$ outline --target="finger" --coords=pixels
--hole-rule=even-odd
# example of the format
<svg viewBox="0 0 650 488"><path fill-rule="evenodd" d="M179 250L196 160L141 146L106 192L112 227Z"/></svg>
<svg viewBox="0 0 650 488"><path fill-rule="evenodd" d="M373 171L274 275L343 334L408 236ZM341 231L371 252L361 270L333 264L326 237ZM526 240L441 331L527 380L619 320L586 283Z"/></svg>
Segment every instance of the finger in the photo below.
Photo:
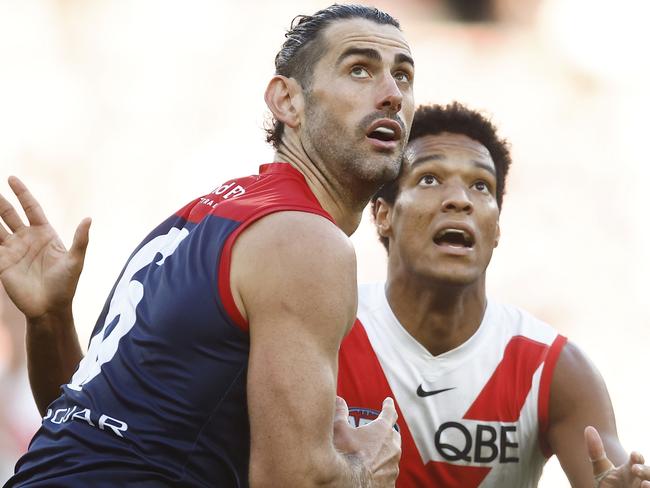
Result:
<svg viewBox="0 0 650 488"><path fill-rule="evenodd" d="M585 441L590 460L591 460L594 477L596 477L614 467L613 463L607 458L603 443L597 430L591 426L586 426L584 433Z"/></svg>
<svg viewBox="0 0 650 488"><path fill-rule="evenodd" d="M15 232L17 230L25 226L22 220L14 208L8 200L1 195L0 196L0 218L5 222L9 229Z"/></svg>
<svg viewBox="0 0 650 488"><path fill-rule="evenodd" d="M642 480L645 480L650 481L650 466L648 466L641 464L634 464L631 470L634 475L638 478Z"/></svg>
<svg viewBox="0 0 650 488"><path fill-rule="evenodd" d="M74 235L72 244L69 252L73 259L79 263L82 267L84 261L87 248L89 241L89 231L92 221L90 218L84 218L80 223L77 228Z"/></svg>
<svg viewBox="0 0 650 488"><path fill-rule="evenodd" d="M31 225L38 225L47 224L48 221L39 203L20 179L12 175L8 180L10 186L17 197Z"/></svg>
<svg viewBox="0 0 650 488"><path fill-rule="evenodd" d="M348 423L348 419L349 413L347 404L342 397L336 396L335 411L334 422L343 422Z"/></svg>
<svg viewBox="0 0 650 488"><path fill-rule="evenodd" d="M642 465L646 463L642 454L636 451L633 451L630 455L630 460L631 464L638 464Z"/></svg>
<svg viewBox="0 0 650 488"><path fill-rule="evenodd" d="M391 397L387 397L383 402L382 406L382 410L377 418L385 420L391 427L397 422L397 417L398 417L394 402Z"/></svg>

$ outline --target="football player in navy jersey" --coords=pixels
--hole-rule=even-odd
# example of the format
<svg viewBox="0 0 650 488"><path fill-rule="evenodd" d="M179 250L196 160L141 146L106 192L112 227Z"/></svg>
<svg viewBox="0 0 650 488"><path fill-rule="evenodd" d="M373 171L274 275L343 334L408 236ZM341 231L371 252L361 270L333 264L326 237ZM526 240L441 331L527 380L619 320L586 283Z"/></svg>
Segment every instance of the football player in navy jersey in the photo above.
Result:
<svg viewBox="0 0 650 488"><path fill-rule="evenodd" d="M276 151L273 163L261 167L259 175L230 180L172 215L146 237L126 263L94 329L87 353L83 358L72 320L71 303L88 241L89 220L81 221L70 249L66 250L26 187L16 177L8 180L30 223L26 225L6 199L0 199L0 277L10 297L26 314L30 381L44 421L6 486L393 486L401 447L392 400L386 398L378 419L356 430L348 425L345 402L336 399L337 353L342 339L352 325L356 311L355 255L347 236L356 229L367 201L381 184L397 176L413 113L413 59L396 20L375 8L335 4L313 15L296 18L276 59L276 73L268 84L264 98L276 121L268 136Z"/></svg>

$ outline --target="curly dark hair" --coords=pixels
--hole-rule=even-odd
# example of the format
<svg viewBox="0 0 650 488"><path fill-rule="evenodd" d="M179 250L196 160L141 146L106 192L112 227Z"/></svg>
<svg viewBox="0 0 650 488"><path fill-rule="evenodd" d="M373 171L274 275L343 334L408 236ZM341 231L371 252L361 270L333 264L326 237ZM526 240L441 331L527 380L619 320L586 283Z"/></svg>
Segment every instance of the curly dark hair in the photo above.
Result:
<svg viewBox="0 0 650 488"><path fill-rule="evenodd" d="M487 118L477 111L470 109L458 102L454 102L445 106L441 105L419 106L415 113L413 123L409 137L409 143L421 137L429 135L435 135L445 132L465 135L482 144L489 152L495 166L497 183L496 190L497 206L501 209L504 194L506 177L511 163L510 146L506 140L499 138L495 125ZM389 204L394 204L398 194L400 176L398 178L383 185L371 199L373 217L375 214L377 198L381 198ZM386 237L379 236L380 241L388 251L388 241Z"/></svg>
<svg viewBox="0 0 650 488"><path fill-rule="evenodd" d="M390 15L375 8L362 5L346 5L334 4L310 16L300 15L294 18L289 29L285 34L286 39L275 59L276 74L296 79L304 89L309 89L314 66L322 52L322 38L319 34L329 25L335 21L344 19L361 18L370 20L379 24L392 25L400 29L400 23ZM278 149L284 130L283 123L272 118L265 129L266 133L266 141L272 144L274 148Z"/></svg>

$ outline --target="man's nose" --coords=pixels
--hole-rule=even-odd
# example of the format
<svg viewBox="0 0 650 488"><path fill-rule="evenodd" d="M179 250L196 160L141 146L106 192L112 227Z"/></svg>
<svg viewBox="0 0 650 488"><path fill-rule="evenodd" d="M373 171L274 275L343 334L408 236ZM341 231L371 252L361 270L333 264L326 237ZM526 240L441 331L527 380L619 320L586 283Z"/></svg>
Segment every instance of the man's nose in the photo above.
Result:
<svg viewBox="0 0 650 488"><path fill-rule="evenodd" d="M454 185L449 188L441 205L443 212L464 212L470 215L473 211L473 205L468 195L467 188L460 185Z"/></svg>
<svg viewBox="0 0 650 488"><path fill-rule="evenodd" d="M378 100L376 108L383 111L388 111L396 113L400 111L402 106L403 95L392 73L387 73L382 81L380 96Z"/></svg>

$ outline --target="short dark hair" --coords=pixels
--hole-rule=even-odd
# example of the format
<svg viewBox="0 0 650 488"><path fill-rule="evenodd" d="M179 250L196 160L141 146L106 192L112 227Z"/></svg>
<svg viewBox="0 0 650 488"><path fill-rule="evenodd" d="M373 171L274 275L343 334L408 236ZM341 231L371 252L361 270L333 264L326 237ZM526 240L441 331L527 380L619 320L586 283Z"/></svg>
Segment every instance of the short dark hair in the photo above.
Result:
<svg viewBox="0 0 650 488"><path fill-rule="evenodd" d="M322 40L320 34L326 27L335 21L356 18L368 19L379 24L392 25L400 29L400 23L390 15L373 7L361 5L346 5L334 4L310 16L300 15L294 18L289 29L285 34L286 39L276 56L275 61L276 74L296 79L304 89L309 87L314 66L320 55ZM274 148L278 149L284 130L284 124L272 118L266 129L266 141L272 144Z"/></svg>
<svg viewBox="0 0 650 488"><path fill-rule="evenodd" d="M416 110L409 138L409 143L421 137L429 135L436 135L444 132L464 135L482 144L489 152L495 166L497 183L496 190L497 206L501 209L505 188L506 177L511 163L510 146L506 140L499 138L495 125L487 118L479 112L468 108L459 102L454 102L445 106L439 105L421 106ZM399 189L399 177L383 185L371 199L373 217L375 215L376 201L380 198L392 205L396 200ZM388 251L388 241L386 237L378 236L381 242Z"/></svg>

